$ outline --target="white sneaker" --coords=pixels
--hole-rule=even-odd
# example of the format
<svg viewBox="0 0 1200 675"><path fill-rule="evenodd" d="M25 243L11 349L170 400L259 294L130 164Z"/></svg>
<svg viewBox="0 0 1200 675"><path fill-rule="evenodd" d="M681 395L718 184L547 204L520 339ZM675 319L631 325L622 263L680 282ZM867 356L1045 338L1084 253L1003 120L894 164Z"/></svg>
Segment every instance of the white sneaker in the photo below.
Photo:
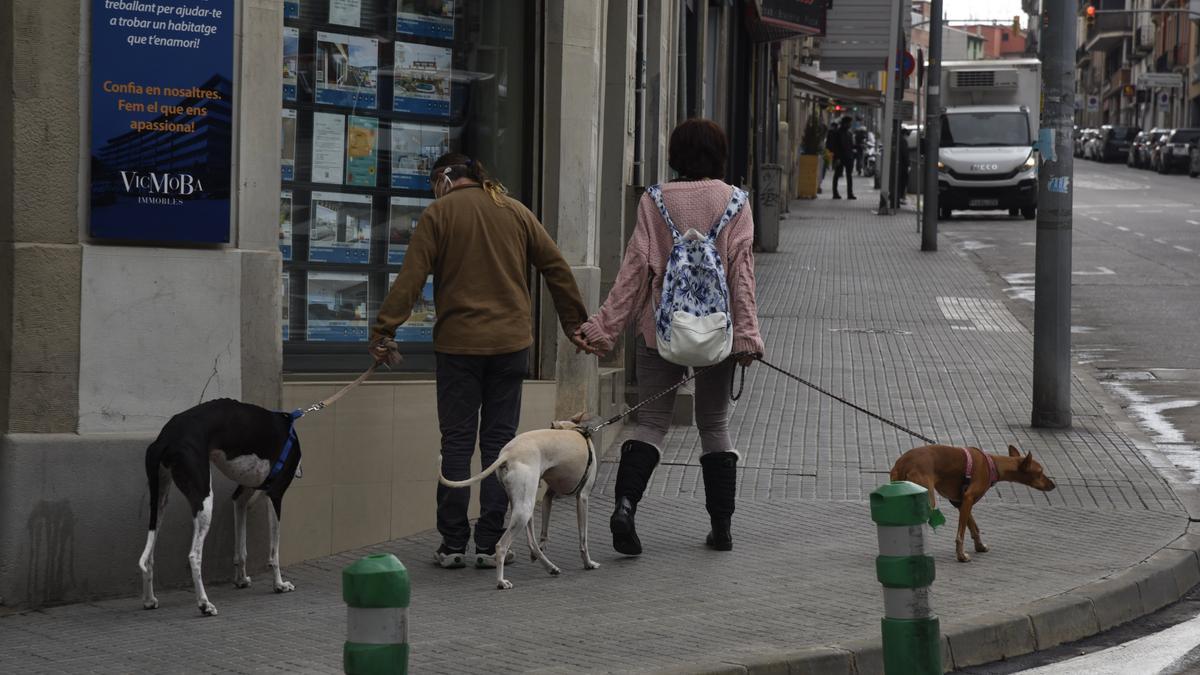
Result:
<svg viewBox="0 0 1200 675"><path fill-rule="evenodd" d="M439 566L446 569L460 568L465 567L465 551L456 551L448 549L444 544L435 551L434 558L434 562Z"/></svg>
<svg viewBox="0 0 1200 675"><path fill-rule="evenodd" d="M497 568L497 563L495 553L483 553L476 550L475 557L475 568ZM514 563L515 557L514 551L510 548L506 553L504 560L505 565L509 565Z"/></svg>

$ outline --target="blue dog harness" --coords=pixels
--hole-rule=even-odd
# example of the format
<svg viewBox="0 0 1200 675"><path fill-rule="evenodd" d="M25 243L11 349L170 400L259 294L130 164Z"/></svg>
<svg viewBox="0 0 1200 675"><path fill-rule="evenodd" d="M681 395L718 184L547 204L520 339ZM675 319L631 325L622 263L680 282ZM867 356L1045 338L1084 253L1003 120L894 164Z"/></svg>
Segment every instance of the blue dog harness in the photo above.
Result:
<svg viewBox="0 0 1200 675"><path fill-rule="evenodd" d="M256 489L261 490L266 490L270 484L278 475L283 469L289 457L293 447L298 439L296 434L295 427L296 421L304 415L306 410L296 409L290 413L290 420L287 439L277 460L272 467L268 475L261 485Z"/></svg>

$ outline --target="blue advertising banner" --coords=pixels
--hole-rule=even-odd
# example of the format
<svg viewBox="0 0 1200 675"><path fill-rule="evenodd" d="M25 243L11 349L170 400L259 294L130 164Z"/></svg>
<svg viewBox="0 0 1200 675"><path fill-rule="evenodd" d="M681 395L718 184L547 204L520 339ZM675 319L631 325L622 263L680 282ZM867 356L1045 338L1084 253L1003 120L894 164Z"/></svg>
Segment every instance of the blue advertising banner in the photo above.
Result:
<svg viewBox="0 0 1200 675"><path fill-rule="evenodd" d="M222 243L230 241L234 0L92 0L91 91L91 208L89 230L92 237L133 241Z"/></svg>

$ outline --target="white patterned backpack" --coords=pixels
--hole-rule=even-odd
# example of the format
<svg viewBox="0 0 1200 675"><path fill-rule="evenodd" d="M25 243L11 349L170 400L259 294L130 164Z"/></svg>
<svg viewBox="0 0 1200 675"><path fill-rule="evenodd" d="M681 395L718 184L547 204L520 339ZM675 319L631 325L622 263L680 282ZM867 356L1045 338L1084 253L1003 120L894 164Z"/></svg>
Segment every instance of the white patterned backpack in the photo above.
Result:
<svg viewBox="0 0 1200 675"><path fill-rule="evenodd" d="M747 196L743 190L733 186L731 197L722 215L705 236L690 227L684 234L679 231L664 204L660 186L654 185L646 189L672 233L673 247L664 274L662 294L656 315L656 341L659 354L669 362L685 366L700 367L718 364L730 355L733 341L732 321L729 310L729 291L724 267L715 243L721 231L745 204Z"/></svg>

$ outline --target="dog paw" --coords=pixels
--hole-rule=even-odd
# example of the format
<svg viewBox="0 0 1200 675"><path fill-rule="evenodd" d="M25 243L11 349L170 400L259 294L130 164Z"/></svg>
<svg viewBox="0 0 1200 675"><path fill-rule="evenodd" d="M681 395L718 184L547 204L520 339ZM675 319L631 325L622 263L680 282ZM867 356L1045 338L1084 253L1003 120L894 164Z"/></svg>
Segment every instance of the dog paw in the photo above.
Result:
<svg viewBox="0 0 1200 675"><path fill-rule="evenodd" d="M251 580L249 576L244 576L240 578L235 578L234 583L234 588L240 589L249 588L251 585Z"/></svg>
<svg viewBox="0 0 1200 675"><path fill-rule="evenodd" d="M957 560L964 563L971 561L971 557L964 552L957 553Z"/></svg>
<svg viewBox="0 0 1200 675"><path fill-rule="evenodd" d="M157 609L159 605L158 599L155 597L153 597L148 600L143 600L143 609L150 610Z"/></svg>
<svg viewBox="0 0 1200 675"><path fill-rule="evenodd" d="M507 580L500 580L497 585L497 590L508 590L513 588L513 584Z"/></svg>
<svg viewBox="0 0 1200 675"><path fill-rule="evenodd" d="M989 551L989 547L982 543L975 543L974 548L975 552L984 553Z"/></svg>
<svg viewBox="0 0 1200 675"><path fill-rule="evenodd" d="M217 608L209 601L205 600L199 604L199 609L203 616L216 616L218 613Z"/></svg>
<svg viewBox="0 0 1200 675"><path fill-rule="evenodd" d="M291 582L285 581L280 584L274 584L274 593L282 593L291 592L295 590L295 585Z"/></svg>
<svg viewBox="0 0 1200 675"><path fill-rule="evenodd" d="M557 567L552 567L547 570L549 574L553 576L557 576L561 574L561 569Z"/></svg>
<svg viewBox="0 0 1200 675"><path fill-rule="evenodd" d="M536 562L538 561L538 557L535 553L531 551L530 554L530 562Z"/></svg>
<svg viewBox="0 0 1200 675"><path fill-rule="evenodd" d="M600 564L593 561L588 561L583 568L586 570L594 570L600 568Z"/></svg>

